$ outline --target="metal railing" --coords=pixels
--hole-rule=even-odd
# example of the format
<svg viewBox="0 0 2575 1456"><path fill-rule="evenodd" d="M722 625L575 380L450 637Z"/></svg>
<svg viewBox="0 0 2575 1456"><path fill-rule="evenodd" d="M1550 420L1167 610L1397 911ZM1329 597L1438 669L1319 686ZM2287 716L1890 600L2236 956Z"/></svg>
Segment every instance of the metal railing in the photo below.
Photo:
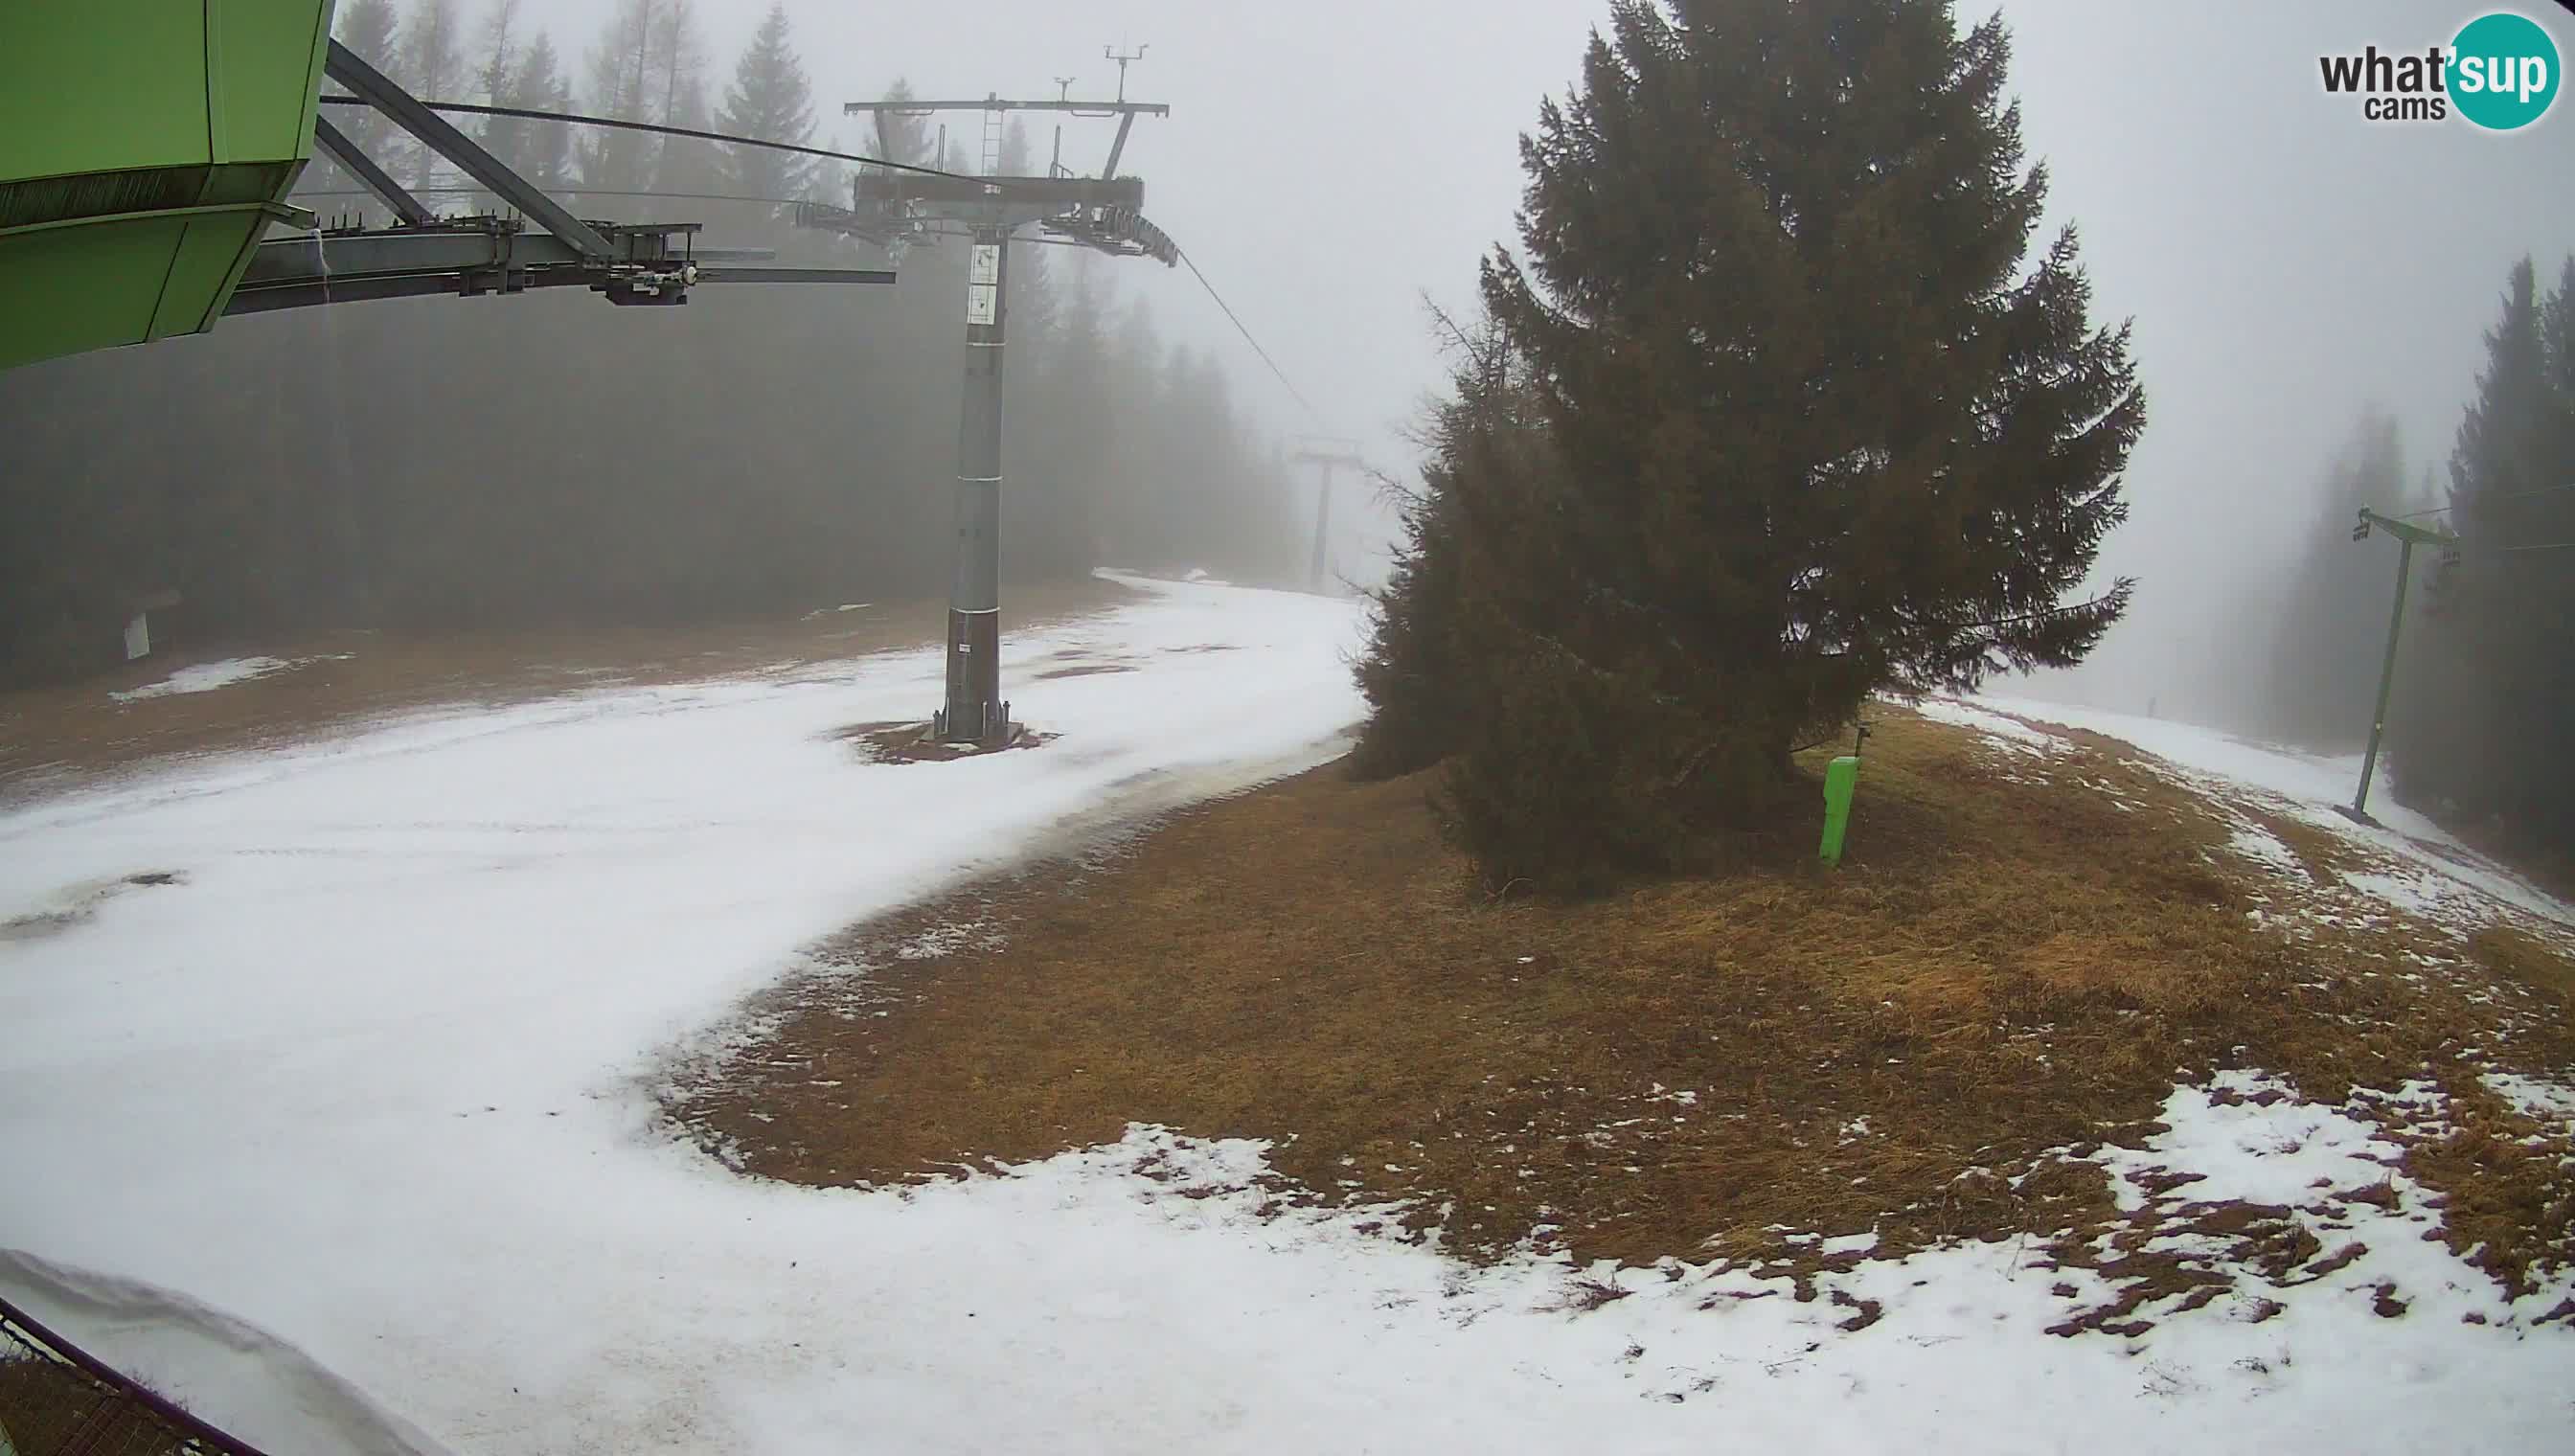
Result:
<svg viewBox="0 0 2575 1456"><path fill-rule="evenodd" d="M73 1345L6 1300L0 1298L0 1451L23 1456L261 1456L261 1452L221 1431Z"/></svg>

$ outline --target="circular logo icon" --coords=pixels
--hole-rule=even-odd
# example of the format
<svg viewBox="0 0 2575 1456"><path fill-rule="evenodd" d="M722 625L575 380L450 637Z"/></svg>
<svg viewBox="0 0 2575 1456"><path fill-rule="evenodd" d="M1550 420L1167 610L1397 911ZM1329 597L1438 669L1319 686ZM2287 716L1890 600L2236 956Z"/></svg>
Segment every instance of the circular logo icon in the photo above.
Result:
<svg viewBox="0 0 2575 1456"><path fill-rule="evenodd" d="M2454 37L2444 79L2453 107L2472 124L2489 130L2510 131L2529 125L2548 110L2560 86L2560 56L2554 40L2543 26L2523 15L2498 11L2470 21Z"/></svg>

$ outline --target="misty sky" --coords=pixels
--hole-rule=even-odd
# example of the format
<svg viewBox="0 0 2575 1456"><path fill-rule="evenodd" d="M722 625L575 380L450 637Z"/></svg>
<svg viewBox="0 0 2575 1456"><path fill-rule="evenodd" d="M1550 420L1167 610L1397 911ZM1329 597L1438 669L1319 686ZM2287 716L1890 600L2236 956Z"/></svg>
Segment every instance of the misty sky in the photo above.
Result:
<svg viewBox="0 0 2575 1456"><path fill-rule="evenodd" d="M2374 125L2318 85L2319 51L2423 50L2487 6L2374 0L2112 6L2096 0L2019 0L2002 8L2017 39L2011 76L2032 154L2051 166L2055 217L2080 224L2099 318L2131 317L2153 418L2128 479L2134 513L2103 565L2145 579L2141 603L2092 671L2059 688L2128 709L2188 670L2203 633L2240 629L2194 607L2212 581L2262 572L2286 533L2308 528L2299 494L2365 401L2394 411L2414 461L2445 459L2510 262L2530 251L2550 270L2575 244L2575 101L2524 134L2490 135L2462 124ZM1310 0L1261 6L1144 0L992 0L972 6L791 2L825 130L860 148L866 124L837 110L906 75L922 93L1052 95L1060 75L1097 95L1116 82L1103 43L1150 43L1130 94L1174 105L1170 120L1140 122L1127 168L1147 179L1147 210L1204 266L1323 417L1318 427L1288 401L1187 277L1137 262L1119 267L1172 337L1222 350L1243 395L1283 432L1319 428L1356 438L1388 469L1411 464L1398 433L1440 374L1419 295L1466 304L1478 253L1509 234L1519 186L1515 144L1542 96L1571 84L1586 33L1607 5L1536 0ZM767 0L698 0L720 83ZM531 8L576 59L594 37L608 0L541 0ZM1076 122L1066 160L1096 168L1108 129ZM2575 29L2563 11L2529 4L2571 56Z"/></svg>

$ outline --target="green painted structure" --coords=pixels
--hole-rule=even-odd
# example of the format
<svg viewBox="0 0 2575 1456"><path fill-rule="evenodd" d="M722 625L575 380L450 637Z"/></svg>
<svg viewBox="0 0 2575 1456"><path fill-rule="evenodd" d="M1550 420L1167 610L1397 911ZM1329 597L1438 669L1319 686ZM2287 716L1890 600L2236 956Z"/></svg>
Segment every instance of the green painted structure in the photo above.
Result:
<svg viewBox="0 0 2575 1456"><path fill-rule="evenodd" d="M1823 791L1826 808L1819 856L1825 864L1837 866L1842 854L1848 819L1855 791L1860 759L1854 755L1841 755L1829 761L1824 778Z"/></svg>
<svg viewBox="0 0 2575 1456"><path fill-rule="evenodd" d="M81 351L208 331L217 320L270 224L303 217L284 201L309 157L333 0L9 0L0 6L0 370Z"/></svg>

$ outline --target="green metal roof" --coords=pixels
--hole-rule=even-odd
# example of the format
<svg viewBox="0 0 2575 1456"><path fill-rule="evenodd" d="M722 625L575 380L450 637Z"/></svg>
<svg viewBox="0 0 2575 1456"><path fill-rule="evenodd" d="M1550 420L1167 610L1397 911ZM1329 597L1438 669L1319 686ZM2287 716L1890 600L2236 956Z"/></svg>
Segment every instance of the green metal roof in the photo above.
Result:
<svg viewBox="0 0 2575 1456"><path fill-rule="evenodd" d="M0 18L0 369L85 350L207 331L219 316L267 225L295 214L284 201L308 157L333 0L51 0L7 6Z"/></svg>

